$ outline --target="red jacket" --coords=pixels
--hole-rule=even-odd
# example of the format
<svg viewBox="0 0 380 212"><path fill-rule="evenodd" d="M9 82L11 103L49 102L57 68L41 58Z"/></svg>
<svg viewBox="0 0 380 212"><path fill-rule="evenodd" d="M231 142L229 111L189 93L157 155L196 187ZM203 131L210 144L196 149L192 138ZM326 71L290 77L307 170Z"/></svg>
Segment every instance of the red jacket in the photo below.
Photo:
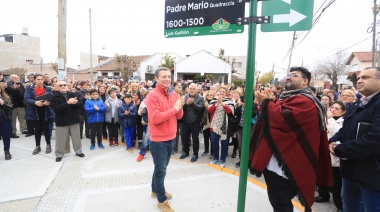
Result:
<svg viewBox="0 0 380 212"><path fill-rule="evenodd" d="M174 107L175 103L179 97L177 93L173 90L168 92L158 85L155 89L149 93L146 99L146 105L148 112L148 123L150 138L151 142L162 142L171 140L176 137L177 125L177 120L181 119L183 115L182 107L179 111Z"/></svg>

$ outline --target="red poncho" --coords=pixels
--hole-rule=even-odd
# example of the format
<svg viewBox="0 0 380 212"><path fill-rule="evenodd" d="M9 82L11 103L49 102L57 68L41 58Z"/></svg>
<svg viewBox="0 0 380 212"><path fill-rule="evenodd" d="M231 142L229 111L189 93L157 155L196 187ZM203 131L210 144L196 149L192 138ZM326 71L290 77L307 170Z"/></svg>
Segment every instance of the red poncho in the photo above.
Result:
<svg viewBox="0 0 380 212"><path fill-rule="evenodd" d="M251 136L251 146L249 158L251 172L257 176L261 176L273 154L279 162L280 166L296 190L301 204L310 208L314 202L314 193L316 184L320 185L333 186L331 162L328 147L328 141L326 131L320 129L318 111L313 101L304 95L297 95L288 98L282 101L278 100L276 102L270 101L264 101L262 109L261 117L253 128Z"/></svg>

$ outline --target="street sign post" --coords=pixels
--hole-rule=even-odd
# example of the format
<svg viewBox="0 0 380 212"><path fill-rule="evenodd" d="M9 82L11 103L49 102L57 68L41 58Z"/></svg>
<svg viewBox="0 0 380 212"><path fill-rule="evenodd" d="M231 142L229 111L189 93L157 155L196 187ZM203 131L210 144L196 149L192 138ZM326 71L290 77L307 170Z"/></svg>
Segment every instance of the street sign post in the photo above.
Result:
<svg viewBox="0 0 380 212"><path fill-rule="evenodd" d="M65 62L63 58L58 58L57 61L58 77L57 77L59 81L65 80L66 78L67 72L66 74L65 66Z"/></svg>
<svg viewBox="0 0 380 212"><path fill-rule="evenodd" d="M245 7L245 2L239 3L234 0L211 0L207 1L201 0L165 0L165 13L164 34L166 38L191 36L212 35L225 34L240 33L244 32L244 25L236 25L236 19L239 17L244 17Z"/></svg>
<svg viewBox="0 0 380 212"><path fill-rule="evenodd" d="M268 1L262 1L262 16L271 16L272 20L270 24L261 25L261 31L264 32L290 31L299 31L310 30L312 26L313 14L313 10L314 0L272 0Z"/></svg>

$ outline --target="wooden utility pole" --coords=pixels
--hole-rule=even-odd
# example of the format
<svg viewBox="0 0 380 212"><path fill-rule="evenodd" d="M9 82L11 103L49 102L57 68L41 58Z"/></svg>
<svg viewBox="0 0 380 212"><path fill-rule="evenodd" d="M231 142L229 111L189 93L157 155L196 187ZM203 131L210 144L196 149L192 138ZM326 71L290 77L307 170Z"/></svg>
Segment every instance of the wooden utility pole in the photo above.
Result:
<svg viewBox="0 0 380 212"><path fill-rule="evenodd" d="M67 63L66 56L66 34L67 24L66 20L67 12L67 0L58 0L58 58L63 58L65 64ZM70 153L70 140L69 138L66 142L66 146L65 153Z"/></svg>
<svg viewBox="0 0 380 212"><path fill-rule="evenodd" d="M376 52L376 26L377 22L376 24L377 8L377 0L374 0L373 15L374 15L373 18L373 31L372 29L373 34L372 47L372 67L376 66L375 65L376 56L375 58Z"/></svg>
<svg viewBox="0 0 380 212"><path fill-rule="evenodd" d="M293 50L296 38L296 31L294 31L293 34L292 43L290 51L288 66L287 74L289 74L290 70L291 63Z"/></svg>
<svg viewBox="0 0 380 212"><path fill-rule="evenodd" d="M92 29L91 14L91 7L89 10L89 22L90 38L90 80L91 78L90 83L92 84L94 82L93 79L93 71L92 56Z"/></svg>
<svg viewBox="0 0 380 212"><path fill-rule="evenodd" d="M67 23L66 19L67 13L67 0L58 0L58 58L63 58L64 60L64 64L68 63L67 62L66 57L66 37Z"/></svg>

